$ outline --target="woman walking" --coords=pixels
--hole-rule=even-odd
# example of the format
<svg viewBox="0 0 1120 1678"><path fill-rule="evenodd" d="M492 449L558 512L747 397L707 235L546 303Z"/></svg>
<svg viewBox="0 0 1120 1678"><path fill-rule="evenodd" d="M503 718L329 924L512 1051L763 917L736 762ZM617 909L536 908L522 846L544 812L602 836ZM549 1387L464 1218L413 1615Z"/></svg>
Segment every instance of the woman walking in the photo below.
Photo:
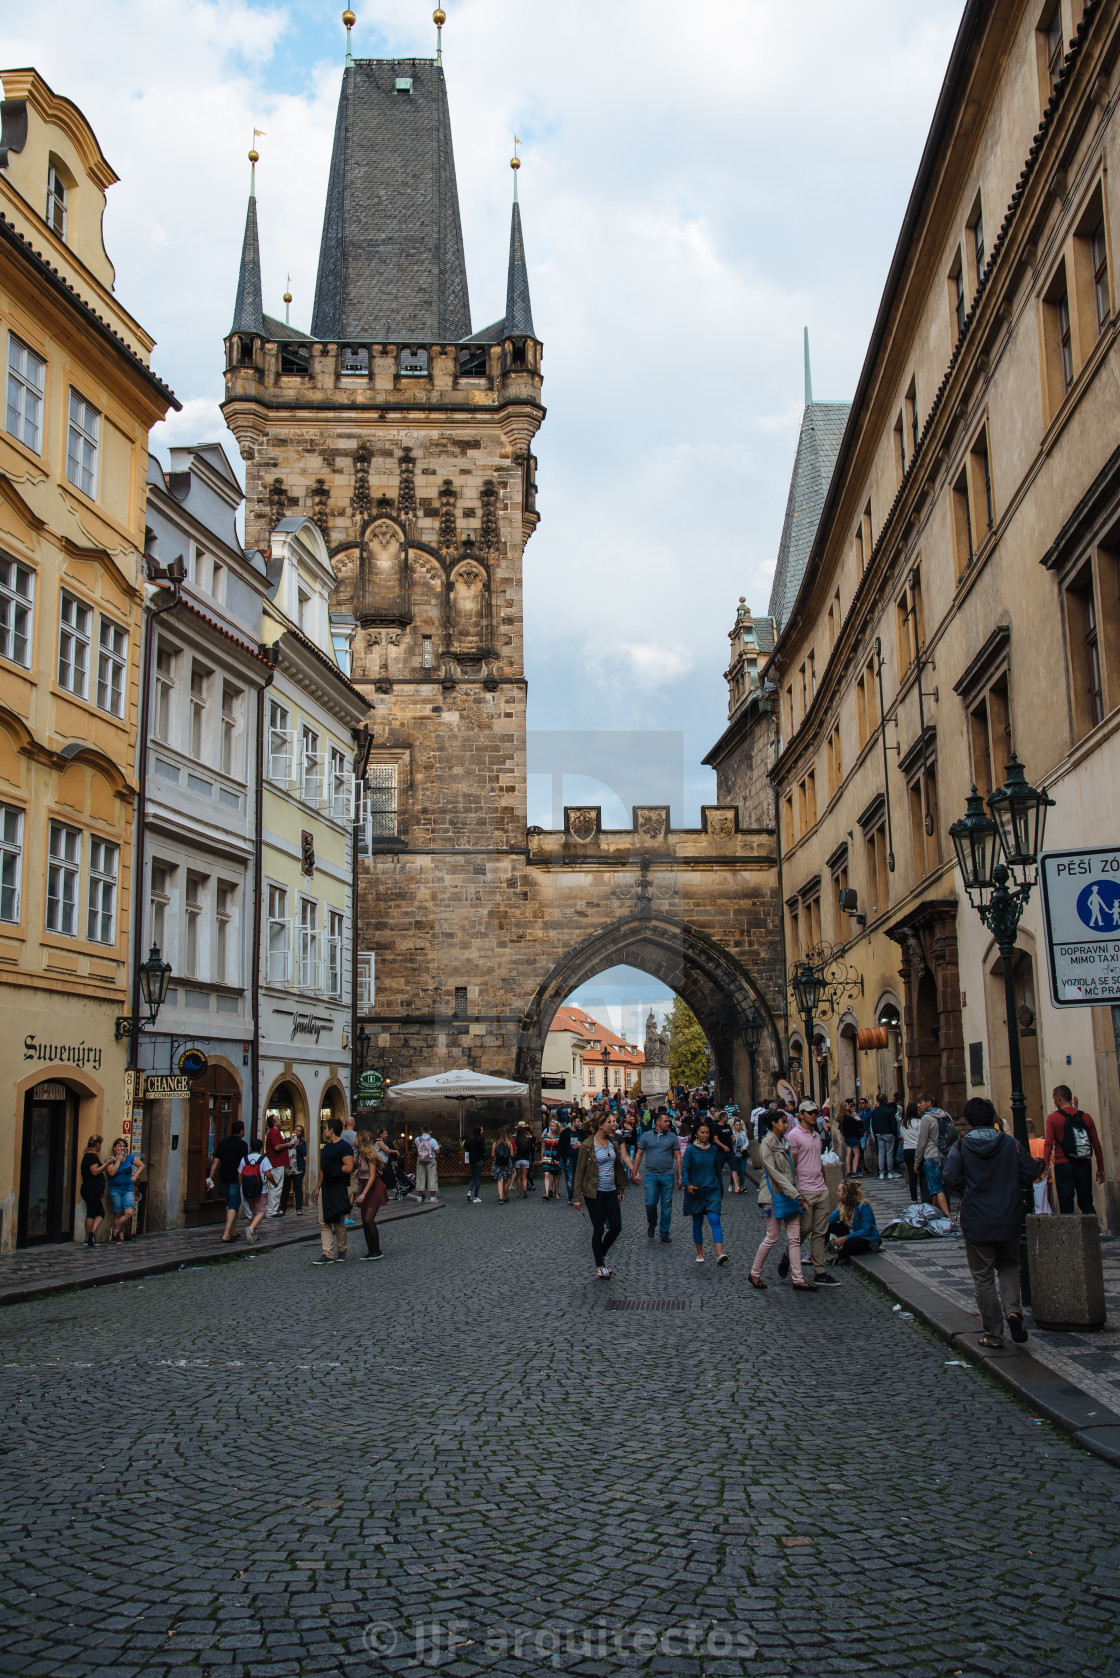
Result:
<svg viewBox="0 0 1120 1678"><path fill-rule="evenodd" d="M497 1183L499 1204L505 1205L509 1203L509 1189L514 1170L513 1159L513 1148L508 1127L502 1127L498 1132L492 1148L492 1160L491 1173Z"/></svg>
<svg viewBox="0 0 1120 1678"><path fill-rule="evenodd" d="M375 1221L380 1208L387 1203L388 1193L381 1175L381 1162L375 1141L370 1133L362 1131L357 1133L357 1172L359 1188L355 1203L360 1213L367 1249L366 1253L358 1256L360 1261L379 1259L383 1257Z"/></svg>
<svg viewBox="0 0 1120 1678"><path fill-rule="evenodd" d="M581 1144L575 1172L573 1205L582 1212L585 1199L592 1226L592 1246L597 1278L608 1279L612 1273L605 1261L610 1248L621 1233L621 1207L627 1184L627 1178L614 1141L616 1118L608 1109L604 1109L598 1117L596 1131Z"/></svg>
<svg viewBox="0 0 1120 1678"><path fill-rule="evenodd" d="M918 1134L921 1123L921 1117L917 1103L912 1101L906 1105L901 1128L902 1153L906 1171L911 1201L916 1203L922 1198L915 1163Z"/></svg>
<svg viewBox="0 0 1120 1678"><path fill-rule="evenodd" d="M518 1126L515 1134L513 1146L513 1160L518 1198L524 1198L528 1195L529 1175L532 1162L533 1142L532 1131L523 1120Z"/></svg>
<svg viewBox="0 0 1120 1678"><path fill-rule="evenodd" d="M732 1128L733 1138L733 1147L731 1169L733 1192L737 1194L745 1192L746 1166L749 1156L749 1134L743 1119L737 1115Z"/></svg>
<svg viewBox="0 0 1120 1678"><path fill-rule="evenodd" d="M136 1206L135 1187L145 1167L140 1155L131 1153L124 1138L118 1138L114 1143L112 1156L105 1164L109 1202L115 1220L111 1241L124 1243L126 1228L131 1222Z"/></svg>
<svg viewBox="0 0 1120 1678"><path fill-rule="evenodd" d="M845 1173L848 1179L859 1177L861 1173L863 1132L863 1124L852 1100L845 1100L842 1104L838 1115L840 1132L844 1145Z"/></svg>
<svg viewBox="0 0 1120 1678"><path fill-rule="evenodd" d="M464 1150L465 1160L471 1173L468 1188L468 1203L481 1204L480 1188L485 1155L484 1130L478 1125L467 1142Z"/></svg>
<svg viewBox="0 0 1120 1678"><path fill-rule="evenodd" d="M692 1215L692 1227L697 1263L704 1264L703 1241L703 1223L706 1215L719 1265L728 1262L729 1256L723 1250L723 1234L720 1213L722 1194L722 1181L710 1128L706 1120L700 1121L682 1162L682 1180L685 1212Z"/></svg>
<svg viewBox="0 0 1120 1678"><path fill-rule="evenodd" d="M816 1291L816 1284L803 1278L801 1265L800 1200L794 1165L785 1139L790 1117L785 1112L774 1112L771 1126L760 1147L764 1175L757 1200L766 1218L766 1233L756 1255L749 1276L751 1286L764 1289L767 1285L762 1278L762 1269L771 1250L777 1245L784 1229L793 1288L800 1291Z"/></svg>
<svg viewBox="0 0 1120 1678"><path fill-rule="evenodd" d="M560 1127L558 1119L552 1117L547 1131L542 1138L542 1153L545 1190L544 1199L559 1200L560 1183L563 1173L563 1166L559 1156L560 1134Z"/></svg>
<svg viewBox="0 0 1120 1678"><path fill-rule="evenodd" d="M87 1140L86 1149L81 1161L81 1197L85 1205L85 1246L92 1249L95 1245L95 1237L104 1217L105 1174L99 1153L104 1140L101 1135L93 1135Z"/></svg>

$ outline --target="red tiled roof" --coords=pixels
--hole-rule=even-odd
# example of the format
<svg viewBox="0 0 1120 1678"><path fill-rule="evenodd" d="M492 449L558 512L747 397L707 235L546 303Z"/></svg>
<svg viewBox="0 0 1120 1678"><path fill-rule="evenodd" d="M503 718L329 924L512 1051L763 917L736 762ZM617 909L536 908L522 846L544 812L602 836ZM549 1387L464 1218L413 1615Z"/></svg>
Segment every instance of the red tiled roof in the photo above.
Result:
<svg viewBox="0 0 1120 1678"><path fill-rule="evenodd" d="M601 1045L605 1042L611 1051L611 1062L620 1066L644 1064L644 1051L621 1036L582 1009L562 1006L557 1012L549 1029L556 1032L570 1033ZM602 1056L594 1050L584 1050L584 1060L593 1063L601 1062Z"/></svg>

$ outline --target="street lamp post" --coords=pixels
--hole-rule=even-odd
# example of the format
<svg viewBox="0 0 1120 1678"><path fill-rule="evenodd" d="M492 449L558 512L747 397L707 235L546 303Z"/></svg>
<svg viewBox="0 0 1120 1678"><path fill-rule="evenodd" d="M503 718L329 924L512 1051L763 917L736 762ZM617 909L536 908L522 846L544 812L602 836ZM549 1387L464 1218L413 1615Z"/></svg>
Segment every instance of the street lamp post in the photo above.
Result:
<svg viewBox="0 0 1120 1678"><path fill-rule="evenodd" d="M115 1023L115 1040L119 1042L125 1036L137 1036L143 1027L153 1025L165 1000L172 971L170 963L162 962L159 945L152 944L148 959L139 967L139 976L141 996L148 1011L147 1019L137 1016L117 1016Z"/></svg>
<svg viewBox="0 0 1120 1678"><path fill-rule="evenodd" d="M1029 1152L1029 1137L1014 983L1014 957L1018 927L1037 878L1038 857L1041 852L1047 813L1055 800L1027 782L1023 767L1014 752L1005 770L1004 785L988 797L988 812L975 784L966 802L966 814L949 828L968 898L999 947L1003 970L1013 1129L1016 1141ZM1029 1188L1024 1193L1024 1216L1020 1245L1020 1266L1024 1304L1031 1303L1025 1217L1033 1208L1033 1194Z"/></svg>
<svg viewBox="0 0 1120 1678"><path fill-rule="evenodd" d="M814 1021L819 1009L825 986L825 978L821 967L806 958L795 962L790 982L798 1008L802 1015L806 1034L805 1060L807 1069L807 1095L809 1100L815 1100L813 1070L814 1036Z"/></svg>
<svg viewBox="0 0 1120 1678"><path fill-rule="evenodd" d="M609 1046L604 1039L602 1050L603 1066L603 1083L604 1093L609 1103L610 1090L609 1092L609 1072L610 1050Z"/></svg>
<svg viewBox="0 0 1120 1678"><path fill-rule="evenodd" d="M808 1098L815 1101L813 1076L814 1034L815 1020L833 1015L842 1001L863 994L863 977L839 957L831 945L823 943L806 952L793 963L788 975L788 988L804 1021L807 1040L805 1055L808 1066Z"/></svg>
<svg viewBox="0 0 1120 1678"><path fill-rule="evenodd" d="M756 1066L757 1055L761 1042L763 1030L763 1020L753 1012L744 1021L742 1027L743 1041L749 1057L750 1067L750 1098L752 1111L757 1104L757 1089Z"/></svg>

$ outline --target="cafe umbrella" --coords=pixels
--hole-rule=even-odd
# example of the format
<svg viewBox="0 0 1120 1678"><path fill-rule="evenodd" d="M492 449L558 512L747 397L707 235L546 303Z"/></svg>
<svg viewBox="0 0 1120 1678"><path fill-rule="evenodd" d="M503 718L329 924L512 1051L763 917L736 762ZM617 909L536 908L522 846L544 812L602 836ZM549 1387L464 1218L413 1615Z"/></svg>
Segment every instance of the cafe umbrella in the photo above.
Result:
<svg viewBox="0 0 1120 1678"><path fill-rule="evenodd" d="M458 1103L460 1140L463 1136L464 1102L473 1099L516 1098L528 1095L527 1084L478 1072L468 1068L461 1068L427 1077L393 1085L389 1091L391 1100L426 1102L442 1099L454 1100Z"/></svg>

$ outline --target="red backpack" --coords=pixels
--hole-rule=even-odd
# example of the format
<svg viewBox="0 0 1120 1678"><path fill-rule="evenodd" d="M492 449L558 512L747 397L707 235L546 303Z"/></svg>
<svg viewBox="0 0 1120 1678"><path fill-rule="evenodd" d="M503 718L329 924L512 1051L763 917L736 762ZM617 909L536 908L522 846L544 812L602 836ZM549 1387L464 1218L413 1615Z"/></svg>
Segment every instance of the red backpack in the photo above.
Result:
<svg viewBox="0 0 1120 1678"><path fill-rule="evenodd" d="M265 1192L260 1160L252 1163L246 1162L241 1173L241 1186L243 1196L248 1199L257 1199Z"/></svg>

